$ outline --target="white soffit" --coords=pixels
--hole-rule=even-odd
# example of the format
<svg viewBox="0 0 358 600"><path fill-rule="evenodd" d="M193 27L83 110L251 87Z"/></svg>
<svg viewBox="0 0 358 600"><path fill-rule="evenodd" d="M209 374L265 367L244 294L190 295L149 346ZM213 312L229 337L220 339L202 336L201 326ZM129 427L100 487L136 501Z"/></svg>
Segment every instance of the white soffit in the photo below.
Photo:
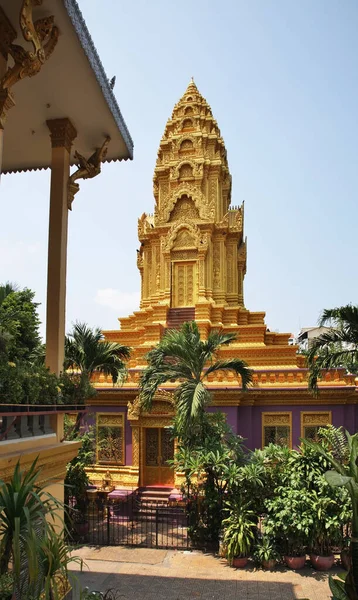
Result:
<svg viewBox="0 0 358 600"><path fill-rule="evenodd" d="M60 34L55 49L38 74L31 78L26 78L14 85L12 92L16 105L9 110L5 125L2 173L46 168L50 167L51 155L50 133L46 124L47 120L67 117L71 120L78 133L72 148L71 164L74 164L73 155L75 150L87 157L102 144L106 135L111 136L106 161L133 159L133 143L102 65L78 6L76 0L43 0L42 6L34 8L33 19L54 15ZM22 0L0 0L0 4L13 25L20 33L14 42L32 50L32 46L24 41L18 23ZM120 73L117 73L117 85L120 86Z"/></svg>

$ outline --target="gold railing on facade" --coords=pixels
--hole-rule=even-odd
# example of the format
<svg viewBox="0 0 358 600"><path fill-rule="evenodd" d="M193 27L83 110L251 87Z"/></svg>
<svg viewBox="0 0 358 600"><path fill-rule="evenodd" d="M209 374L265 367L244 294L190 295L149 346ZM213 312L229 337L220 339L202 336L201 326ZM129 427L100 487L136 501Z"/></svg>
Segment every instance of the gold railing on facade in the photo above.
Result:
<svg viewBox="0 0 358 600"><path fill-rule="evenodd" d="M288 386L308 386L309 371L306 369L271 369L254 371L253 378L253 387ZM345 374L343 369L339 369L324 372L320 383L324 386L352 386L357 385L356 375ZM215 384L225 383L237 386L241 385L241 378L229 371L219 370L208 375L208 384ZM134 387L138 386L142 372L142 369L129 369L127 377L123 387ZM96 374L92 380L94 385L100 387L107 387L113 385L111 377L100 374ZM170 387L170 381L165 387Z"/></svg>

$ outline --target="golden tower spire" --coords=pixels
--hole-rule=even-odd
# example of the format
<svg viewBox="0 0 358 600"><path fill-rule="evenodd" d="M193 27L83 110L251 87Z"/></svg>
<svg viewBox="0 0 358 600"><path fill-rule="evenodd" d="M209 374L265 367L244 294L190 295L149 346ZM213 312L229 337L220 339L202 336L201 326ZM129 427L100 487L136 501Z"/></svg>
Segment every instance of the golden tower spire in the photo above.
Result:
<svg viewBox="0 0 358 600"><path fill-rule="evenodd" d="M138 254L138 264L142 277L141 308L159 303L175 307L195 306L197 302L204 303L243 306L243 279L246 269L246 247L243 238L243 210L239 208L229 208L231 197L231 179L224 142L210 106L201 94L192 78L182 97L174 107L171 118L167 122L160 144L153 178L155 205L154 215L142 215L137 226L141 248Z"/></svg>

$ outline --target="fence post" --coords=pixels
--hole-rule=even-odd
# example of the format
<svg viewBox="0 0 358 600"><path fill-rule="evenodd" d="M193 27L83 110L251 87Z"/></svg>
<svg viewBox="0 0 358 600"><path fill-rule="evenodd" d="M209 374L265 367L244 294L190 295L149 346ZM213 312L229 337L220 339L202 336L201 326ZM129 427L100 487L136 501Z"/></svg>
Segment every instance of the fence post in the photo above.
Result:
<svg viewBox="0 0 358 600"><path fill-rule="evenodd" d="M107 515L107 545L110 545L110 507L108 503L108 501L105 505L106 508L105 508Z"/></svg>
<svg viewBox="0 0 358 600"><path fill-rule="evenodd" d="M156 533L156 548L158 548L158 517L158 508L155 509L156 513L155 517Z"/></svg>

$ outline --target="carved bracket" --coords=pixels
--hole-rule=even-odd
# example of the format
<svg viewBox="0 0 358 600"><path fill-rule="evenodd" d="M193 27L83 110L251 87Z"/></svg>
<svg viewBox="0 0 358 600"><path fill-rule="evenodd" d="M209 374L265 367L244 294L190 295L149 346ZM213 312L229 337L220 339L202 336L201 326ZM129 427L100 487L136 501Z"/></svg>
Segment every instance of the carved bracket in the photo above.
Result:
<svg viewBox="0 0 358 600"><path fill-rule="evenodd" d="M76 151L74 156L78 164L78 169L69 177L68 184L68 209L72 211L72 204L74 197L80 189L80 187L76 180L83 179L90 179L100 174L101 170L101 165L107 154L108 148L111 138L107 135L101 147L97 148L93 154L87 159Z"/></svg>
<svg viewBox="0 0 358 600"><path fill-rule="evenodd" d="M23 0L19 18L20 27L25 41L33 44L33 51L27 51L22 46L12 43L11 36L8 39L7 48L2 47L2 52L12 57L13 61L13 65L9 67L0 81L0 92L7 90L9 98L11 88L19 81L27 77L32 77L40 71L45 61L49 58L57 44L59 35L59 31L57 27L54 23L54 17L52 16L33 21L33 10L34 6L42 6L42 0ZM5 121L6 111L14 105L14 101L10 102L2 102L0 106L1 112L1 124ZM15 39L12 35L12 40Z"/></svg>

